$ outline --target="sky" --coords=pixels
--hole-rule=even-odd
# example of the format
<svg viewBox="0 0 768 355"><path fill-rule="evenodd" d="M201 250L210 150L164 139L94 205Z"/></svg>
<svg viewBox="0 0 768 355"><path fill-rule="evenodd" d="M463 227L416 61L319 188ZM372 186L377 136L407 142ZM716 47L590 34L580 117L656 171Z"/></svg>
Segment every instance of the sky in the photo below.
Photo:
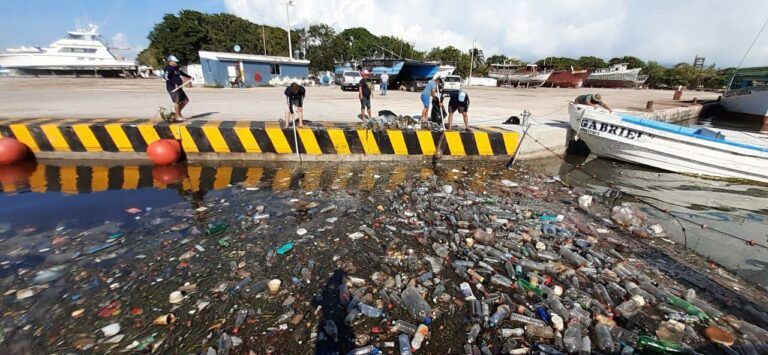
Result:
<svg viewBox="0 0 768 355"><path fill-rule="evenodd" d="M633 55L645 60L655 60L666 65L692 61L696 55L706 57L706 65L715 63L719 67L736 66L768 17L768 0L708 0L686 1L648 0L499 0L294 0L290 12L292 28L303 27L316 23L326 23L338 30L351 27L365 27L375 34L396 36L413 43L418 50L428 50L433 47L451 45L468 50L474 44L488 55L502 54L531 62L549 56L578 57L584 55L594 55L607 60L616 56ZM2 0L0 16L0 48L28 45L46 45L61 37L78 22L82 25L93 23L99 25L105 40L118 47L131 47L130 51L116 51L129 58L148 45L147 34L165 13L175 13L182 9L192 9L204 12L226 12L260 23L283 27L287 24L285 0ZM765 31L745 60L744 66L768 65L768 30Z"/></svg>

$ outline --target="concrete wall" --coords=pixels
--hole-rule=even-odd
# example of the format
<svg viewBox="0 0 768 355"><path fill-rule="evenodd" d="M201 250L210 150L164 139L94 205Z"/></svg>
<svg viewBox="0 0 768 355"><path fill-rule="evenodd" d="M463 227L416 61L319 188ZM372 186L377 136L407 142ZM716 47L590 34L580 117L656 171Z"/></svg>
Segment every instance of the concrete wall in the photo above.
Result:
<svg viewBox="0 0 768 355"><path fill-rule="evenodd" d="M698 119L704 107L702 104L693 104L689 106L659 110L651 112L629 112L634 116L651 119L662 122L673 123L683 122L689 120Z"/></svg>
<svg viewBox="0 0 768 355"><path fill-rule="evenodd" d="M243 62L244 76L246 86L252 86L267 85L271 79L278 77L300 78L304 78L308 77L308 66L300 64L288 64L278 63L280 74L271 74L272 63L250 62ZM201 58L202 71L206 85L223 86L227 86L229 81L227 66L238 66L238 61L223 61ZM256 79L258 73L261 79L259 82Z"/></svg>

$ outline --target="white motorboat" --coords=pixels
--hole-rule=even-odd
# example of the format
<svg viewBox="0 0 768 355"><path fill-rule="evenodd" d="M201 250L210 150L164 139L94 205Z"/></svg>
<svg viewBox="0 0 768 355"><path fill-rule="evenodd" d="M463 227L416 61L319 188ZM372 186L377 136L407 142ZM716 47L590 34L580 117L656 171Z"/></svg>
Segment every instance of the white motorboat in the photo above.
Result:
<svg viewBox="0 0 768 355"><path fill-rule="evenodd" d="M738 120L747 121L759 127L763 131L768 131L768 67L741 68L734 75L728 88L722 96L721 103L724 109L729 112L729 117Z"/></svg>
<svg viewBox="0 0 768 355"><path fill-rule="evenodd" d="M675 172L699 175L753 180L768 183L768 136L758 134L740 133L740 140L728 139L720 132L705 128L685 127L637 117L624 113L611 113L584 105L570 104L569 109L571 127L579 139L583 140L593 153L599 156L644 165Z"/></svg>
<svg viewBox="0 0 768 355"><path fill-rule="evenodd" d="M0 66L16 75L98 75L103 76L136 75L138 67L137 62L120 59L111 52L109 47L102 41L95 25L90 25L88 29L69 31L67 37L56 41L47 48L33 47L8 48L6 53L0 55Z"/></svg>

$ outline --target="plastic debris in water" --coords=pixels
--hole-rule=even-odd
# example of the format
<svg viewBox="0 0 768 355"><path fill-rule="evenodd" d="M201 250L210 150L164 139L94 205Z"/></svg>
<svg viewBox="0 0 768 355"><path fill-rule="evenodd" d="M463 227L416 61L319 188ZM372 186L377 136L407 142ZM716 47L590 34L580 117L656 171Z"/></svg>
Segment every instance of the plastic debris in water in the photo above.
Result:
<svg viewBox="0 0 768 355"><path fill-rule="evenodd" d="M294 244L290 242L283 245L279 248L277 249L277 253L278 255L282 255L293 249Z"/></svg>

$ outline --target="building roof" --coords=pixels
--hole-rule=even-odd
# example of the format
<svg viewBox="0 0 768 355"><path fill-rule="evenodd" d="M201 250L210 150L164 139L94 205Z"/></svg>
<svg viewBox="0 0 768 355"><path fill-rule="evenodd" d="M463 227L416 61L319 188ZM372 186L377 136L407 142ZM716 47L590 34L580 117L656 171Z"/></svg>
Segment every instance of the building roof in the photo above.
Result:
<svg viewBox="0 0 768 355"><path fill-rule="evenodd" d="M270 56L247 54L233 53L221 52L199 51L199 56L200 58L223 61L225 60L230 61L258 62L263 63L277 63L284 64L307 65L311 62L308 60L292 59L288 57L280 56Z"/></svg>

